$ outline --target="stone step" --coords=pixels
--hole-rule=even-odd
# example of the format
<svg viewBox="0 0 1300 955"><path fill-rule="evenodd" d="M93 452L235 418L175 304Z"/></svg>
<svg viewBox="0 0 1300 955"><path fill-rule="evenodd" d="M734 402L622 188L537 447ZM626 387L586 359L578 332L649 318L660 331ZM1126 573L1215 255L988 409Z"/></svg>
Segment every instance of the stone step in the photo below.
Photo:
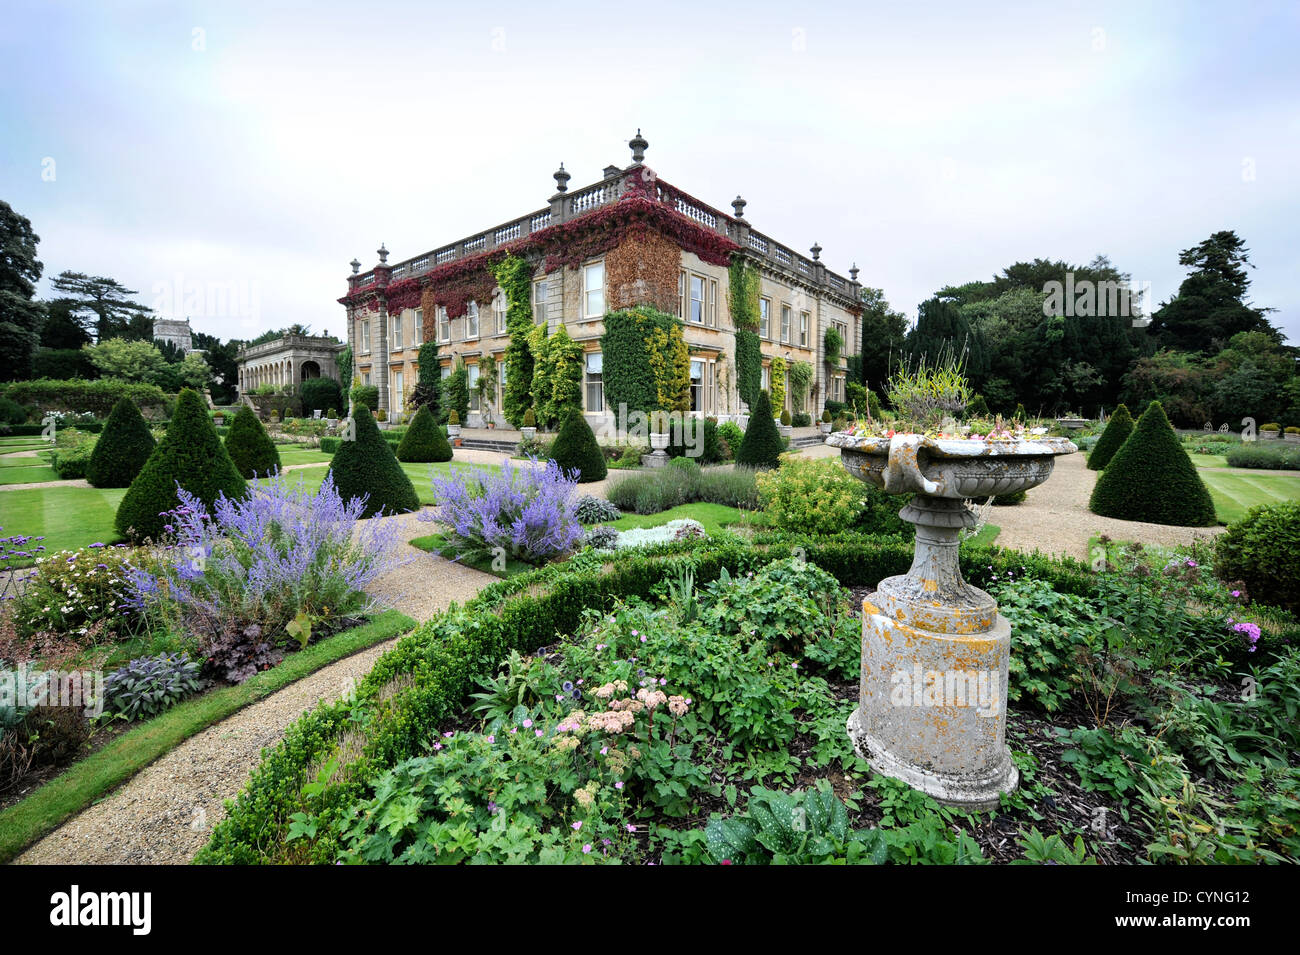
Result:
<svg viewBox="0 0 1300 955"><path fill-rule="evenodd" d="M802 448L811 447L823 444L828 436L820 434L795 436L791 440L791 448Z"/></svg>
<svg viewBox="0 0 1300 955"><path fill-rule="evenodd" d="M518 449L518 443L505 440L466 436L462 435L460 439L460 447L470 449L483 450L506 454L515 454Z"/></svg>

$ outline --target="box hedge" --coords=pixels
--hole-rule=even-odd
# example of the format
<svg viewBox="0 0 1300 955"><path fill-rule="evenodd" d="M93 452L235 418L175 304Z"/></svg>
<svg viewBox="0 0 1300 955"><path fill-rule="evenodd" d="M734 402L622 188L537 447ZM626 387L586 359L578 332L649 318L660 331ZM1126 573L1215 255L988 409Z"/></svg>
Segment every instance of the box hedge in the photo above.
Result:
<svg viewBox="0 0 1300 955"><path fill-rule="evenodd" d="M352 422L352 440L343 440L334 455L329 469L336 487L345 502L357 496L366 498L363 516L370 517L380 513L408 512L419 508L419 500L411 481L396 458L393 447L381 434L367 406L359 401L355 406Z"/></svg>
<svg viewBox="0 0 1300 955"><path fill-rule="evenodd" d="M237 469L244 478L264 477L280 470L281 462L278 451L255 412L245 404L236 412L225 437L225 447Z"/></svg>
<svg viewBox="0 0 1300 955"><path fill-rule="evenodd" d="M1112 415L1105 429L1087 458L1087 467L1093 470L1103 470L1134 430L1134 423L1128 408L1121 402Z"/></svg>
<svg viewBox="0 0 1300 955"><path fill-rule="evenodd" d="M399 461L425 463L452 461L453 452L445 434L437 422L434 412L428 404L420 405L396 450L396 456Z"/></svg>
<svg viewBox="0 0 1300 955"><path fill-rule="evenodd" d="M576 470L580 484L603 480L607 473L606 463L593 431L580 410L576 409L570 412L553 443L550 455L566 474Z"/></svg>
<svg viewBox="0 0 1300 955"><path fill-rule="evenodd" d="M772 415L770 399L766 391L762 391L750 416L748 426L735 457L736 465L757 468L774 468L779 466L779 458L785 447Z"/></svg>
<svg viewBox="0 0 1300 955"><path fill-rule="evenodd" d="M122 397L130 397L145 417L154 420L168 417L172 402L158 386L109 378L94 380L66 379L42 379L10 383L0 388L0 393L25 406L38 408L42 411L64 411L93 414L98 418L106 418Z"/></svg>
<svg viewBox="0 0 1300 955"><path fill-rule="evenodd" d="M145 420L132 400L124 396L115 405L91 454L86 470L86 478L92 486L102 488L129 487L141 471L156 447L156 443Z"/></svg>

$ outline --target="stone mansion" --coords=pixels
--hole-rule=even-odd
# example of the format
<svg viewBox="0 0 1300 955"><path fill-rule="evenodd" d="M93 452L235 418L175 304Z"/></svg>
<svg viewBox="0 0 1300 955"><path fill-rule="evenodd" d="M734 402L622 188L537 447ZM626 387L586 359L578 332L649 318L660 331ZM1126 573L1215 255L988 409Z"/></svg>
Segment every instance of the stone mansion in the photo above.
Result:
<svg viewBox="0 0 1300 955"><path fill-rule="evenodd" d="M730 419L745 412L735 385L735 332L729 300L729 265L738 258L758 271L758 325L764 390L769 387L773 359L811 364L811 385L796 399L787 388L786 408L818 416L827 399L844 401L847 367L843 357L827 363L823 344L828 327L839 330L845 356L861 351L861 290L855 265L847 278L828 270L815 243L808 258L752 228L744 214L746 202L738 196L729 215L668 184L643 162L647 143L639 133L631 142L632 165L606 167L599 181L571 192L563 165L553 174L558 187L546 207L392 265L381 245L376 266L365 272L354 258L344 305L356 379L379 389L379 407L400 414L417 380L416 363L421 342L437 340L444 378L456 356L465 362L471 387L470 426L483 425L487 413L500 425L508 337L505 298L486 267L508 252L534 265L532 288L533 318L553 332L561 325L584 350L583 404L592 425L618 411L605 403L601 343L605 313L644 303L681 318L689 351L692 413ZM487 363L496 363L497 400L480 403L476 381Z"/></svg>

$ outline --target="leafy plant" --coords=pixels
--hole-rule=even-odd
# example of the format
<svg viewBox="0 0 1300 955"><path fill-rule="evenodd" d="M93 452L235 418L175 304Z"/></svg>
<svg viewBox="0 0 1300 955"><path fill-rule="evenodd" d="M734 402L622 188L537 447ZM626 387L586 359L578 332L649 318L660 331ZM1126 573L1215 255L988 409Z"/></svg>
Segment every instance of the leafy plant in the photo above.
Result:
<svg viewBox="0 0 1300 955"><path fill-rule="evenodd" d="M200 675L201 665L183 653L137 658L108 675L104 683L105 704L108 711L132 720L156 715L201 689L203 684Z"/></svg>

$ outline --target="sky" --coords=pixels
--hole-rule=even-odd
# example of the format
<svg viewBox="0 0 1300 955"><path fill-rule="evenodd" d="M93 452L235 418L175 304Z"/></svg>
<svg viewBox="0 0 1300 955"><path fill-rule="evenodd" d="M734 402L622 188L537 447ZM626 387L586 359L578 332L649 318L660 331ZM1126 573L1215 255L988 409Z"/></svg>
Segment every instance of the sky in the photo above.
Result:
<svg viewBox="0 0 1300 955"><path fill-rule="evenodd" d="M290 3L7 0L0 45L0 197L33 222L47 279L66 269L113 277L139 292L138 300L213 335L245 338L296 322L341 335L349 260L372 266L381 241L399 262L547 205L561 160L578 188L631 161L627 143L639 127L650 144L645 160L662 178L724 211L739 192L752 227L804 254L817 241L827 266L843 275L856 262L862 283L883 289L891 304L914 318L917 305L945 285L989 278L1012 262L1042 257L1084 264L1100 253L1163 302L1185 276L1177 255L1217 231L1235 229L1252 252L1252 298L1295 343L1300 341L1300 7L1298 3L681 3Z"/></svg>

